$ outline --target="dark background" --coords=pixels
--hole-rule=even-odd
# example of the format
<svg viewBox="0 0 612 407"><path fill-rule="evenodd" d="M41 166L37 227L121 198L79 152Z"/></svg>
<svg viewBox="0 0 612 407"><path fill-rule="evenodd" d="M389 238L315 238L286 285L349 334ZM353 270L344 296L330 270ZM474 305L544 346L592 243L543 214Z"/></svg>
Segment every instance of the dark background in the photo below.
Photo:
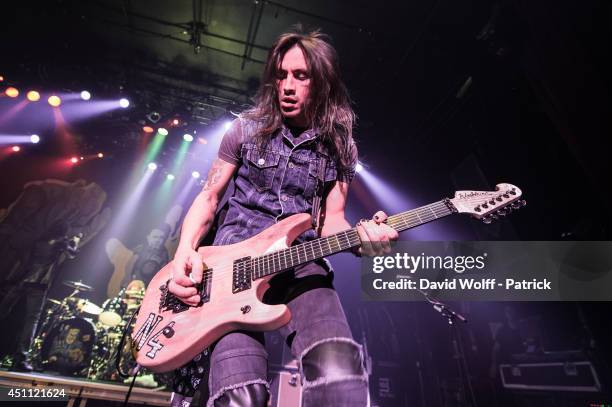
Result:
<svg viewBox="0 0 612 407"><path fill-rule="evenodd" d="M41 131L42 143L0 161L2 180L1 208L11 205L27 181L49 178L96 181L110 194L107 203L114 211L121 206L120 186L137 159L147 113L158 110L164 122L175 116L188 123L186 130L206 128L244 109L256 89L266 51L280 32L299 22L330 34L340 56L343 74L360 120L356 132L361 158L370 170L405 198L405 202L373 190L369 200L354 192L363 187L356 179L347 213L352 222L379 209L409 208L435 201L459 189L492 189L497 182L510 182L520 186L529 205L511 218L490 227L462 217L449 218L406 237L440 240L462 239L503 240L610 240L611 231L609 174L610 96L610 3L593 1L416 1L254 2L242 1L54 1L27 1L2 4L0 74L6 78L2 85L70 93L88 89L97 97L129 97L133 106L70 124L74 136L70 144L62 143L54 127ZM419 392L415 361L424 357L426 397L431 404L442 403L438 397L440 382L451 383L455 376L452 349L445 322L425 304L367 304L360 301L358 292L357 261L346 254L335 257L336 283L358 340L364 333L373 359L400 361L393 375L407 382L406 393ZM609 351L609 304L528 304L516 304L520 318L537 315L547 349L577 349L585 343L585 320L604 353ZM474 377L482 378L478 393L481 400L490 394L485 378L491 343L489 322L502 320L502 304L460 304L472 319L463 332L470 342L468 357ZM63 279L82 279L99 288L91 299L102 302L110 264L88 264L102 244L92 241L75 260L63 264ZM136 246L163 214L154 212L144 200L142 210L122 238L128 247ZM71 153L83 154L105 151L105 159L60 172L48 170L47 161ZM32 122L19 117L0 128L3 133L28 132ZM192 160L204 174L214 150ZM179 136L163 150L169 158L176 150ZM68 293L60 285L54 291L56 298ZM577 313L581 306L586 319L581 322ZM1 100L0 110L10 108L6 100ZM39 116L41 126L52 119Z"/></svg>

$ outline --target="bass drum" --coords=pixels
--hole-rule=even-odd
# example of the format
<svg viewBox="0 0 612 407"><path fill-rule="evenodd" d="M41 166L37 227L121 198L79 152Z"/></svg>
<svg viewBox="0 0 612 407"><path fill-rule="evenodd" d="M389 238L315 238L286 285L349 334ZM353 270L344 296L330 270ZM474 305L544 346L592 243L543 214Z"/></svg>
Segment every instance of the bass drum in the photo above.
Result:
<svg viewBox="0 0 612 407"><path fill-rule="evenodd" d="M41 356L45 370L56 371L64 375L71 376L85 376L89 367L91 359L93 346L96 340L96 331L92 322L82 318L72 318L61 322L54 326L44 340L41 351Z"/></svg>

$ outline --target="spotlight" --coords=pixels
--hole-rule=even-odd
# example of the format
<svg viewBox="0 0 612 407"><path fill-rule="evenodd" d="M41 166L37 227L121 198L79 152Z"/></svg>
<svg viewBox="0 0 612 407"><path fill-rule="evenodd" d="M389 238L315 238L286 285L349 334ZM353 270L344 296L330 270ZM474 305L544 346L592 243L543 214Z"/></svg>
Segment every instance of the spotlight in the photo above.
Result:
<svg viewBox="0 0 612 407"><path fill-rule="evenodd" d="M160 120L161 116L158 112L153 111L146 115L146 118L153 123L157 123Z"/></svg>
<svg viewBox="0 0 612 407"><path fill-rule="evenodd" d="M172 174L168 174L166 178L171 181L175 179L175 176Z"/></svg>
<svg viewBox="0 0 612 407"><path fill-rule="evenodd" d="M192 142L193 140L193 136L190 134L187 133L183 135L183 137L184 141L188 142Z"/></svg>
<svg viewBox="0 0 612 407"><path fill-rule="evenodd" d="M191 174L194 179L198 179L200 177L200 173L197 171L193 171L192 174Z"/></svg>
<svg viewBox="0 0 612 407"><path fill-rule="evenodd" d="M104 156L104 154L100 152L100 153L97 154L98 159L99 158L103 158Z"/></svg>
<svg viewBox="0 0 612 407"><path fill-rule="evenodd" d="M230 126L231 128L231 124L232 122L231 121L227 121L224 123L224 127L226 131L229 130Z"/></svg>
<svg viewBox="0 0 612 407"><path fill-rule="evenodd" d="M22 149L18 146L13 146L12 149L13 152L18 152Z"/></svg>
<svg viewBox="0 0 612 407"><path fill-rule="evenodd" d="M119 102L120 107L125 108L129 107L130 103L129 100L125 98L121 98Z"/></svg>
<svg viewBox="0 0 612 407"><path fill-rule="evenodd" d="M154 132L154 129L152 127L148 126L143 126L143 128L142 128L144 132L149 134Z"/></svg>
<svg viewBox="0 0 612 407"><path fill-rule="evenodd" d="M164 136L167 136L168 134L168 130L162 127L161 127L160 128L159 127L157 131L160 135Z"/></svg>
<svg viewBox="0 0 612 407"><path fill-rule="evenodd" d="M75 164L79 161L77 157L73 157L70 159L71 163Z"/></svg>
<svg viewBox="0 0 612 407"><path fill-rule="evenodd" d="M34 102L38 101L40 100L40 96L39 92L35 91L31 90L33 91L29 91L26 96L29 101Z"/></svg>
<svg viewBox="0 0 612 407"><path fill-rule="evenodd" d="M4 77L0 75L0 82L4 81Z"/></svg>
<svg viewBox="0 0 612 407"><path fill-rule="evenodd" d="M355 169L356 173L360 173L364 168L362 164L358 162L355 167Z"/></svg>
<svg viewBox="0 0 612 407"><path fill-rule="evenodd" d="M83 90L80 94L81 99L86 100L90 100L91 96L90 92Z"/></svg>
<svg viewBox="0 0 612 407"><path fill-rule="evenodd" d="M35 144L39 142L40 141L40 137L38 135L34 134L33 133L30 137L30 141Z"/></svg>
<svg viewBox="0 0 612 407"><path fill-rule="evenodd" d="M174 126L178 126L180 123L181 122L177 119L173 119L172 123Z"/></svg>
<svg viewBox="0 0 612 407"><path fill-rule="evenodd" d="M152 171L155 171L157 168L157 164L153 162L152 162L148 164L148 169Z"/></svg>
<svg viewBox="0 0 612 407"><path fill-rule="evenodd" d="M61 100L58 96L54 95L53 95L48 98L48 103L53 107L59 107L61 104Z"/></svg>
<svg viewBox="0 0 612 407"><path fill-rule="evenodd" d="M5 92L5 93L8 97L15 98L19 95L19 91L16 88L12 87L8 87Z"/></svg>

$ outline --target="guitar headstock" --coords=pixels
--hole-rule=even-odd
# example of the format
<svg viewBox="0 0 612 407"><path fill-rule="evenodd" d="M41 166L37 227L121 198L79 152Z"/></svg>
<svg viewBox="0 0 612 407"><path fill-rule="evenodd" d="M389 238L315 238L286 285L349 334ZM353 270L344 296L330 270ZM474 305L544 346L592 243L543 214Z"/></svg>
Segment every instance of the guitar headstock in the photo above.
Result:
<svg viewBox="0 0 612 407"><path fill-rule="evenodd" d="M526 201L522 199L522 191L517 187L511 184L504 183L496 184L496 191L457 191L454 198L450 199L450 201L459 213L468 213L486 223L490 223L494 220L507 215L516 210L526 205Z"/></svg>

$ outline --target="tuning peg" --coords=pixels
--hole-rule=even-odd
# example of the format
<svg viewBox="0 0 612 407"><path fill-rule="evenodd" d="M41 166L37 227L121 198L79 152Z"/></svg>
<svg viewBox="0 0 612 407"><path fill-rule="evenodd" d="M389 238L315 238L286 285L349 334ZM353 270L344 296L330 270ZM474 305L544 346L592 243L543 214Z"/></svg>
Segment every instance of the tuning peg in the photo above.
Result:
<svg viewBox="0 0 612 407"><path fill-rule="evenodd" d="M481 219L485 224L489 224L492 223L492 218L488 216L486 216Z"/></svg>
<svg viewBox="0 0 612 407"><path fill-rule="evenodd" d="M514 202L509 206L513 209L517 210L521 208L521 206L518 202Z"/></svg>
<svg viewBox="0 0 612 407"><path fill-rule="evenodd" d="M496 214L503 217L504 215L505 217L508 212L504 209L503 208L496 211Z"/></svg>

